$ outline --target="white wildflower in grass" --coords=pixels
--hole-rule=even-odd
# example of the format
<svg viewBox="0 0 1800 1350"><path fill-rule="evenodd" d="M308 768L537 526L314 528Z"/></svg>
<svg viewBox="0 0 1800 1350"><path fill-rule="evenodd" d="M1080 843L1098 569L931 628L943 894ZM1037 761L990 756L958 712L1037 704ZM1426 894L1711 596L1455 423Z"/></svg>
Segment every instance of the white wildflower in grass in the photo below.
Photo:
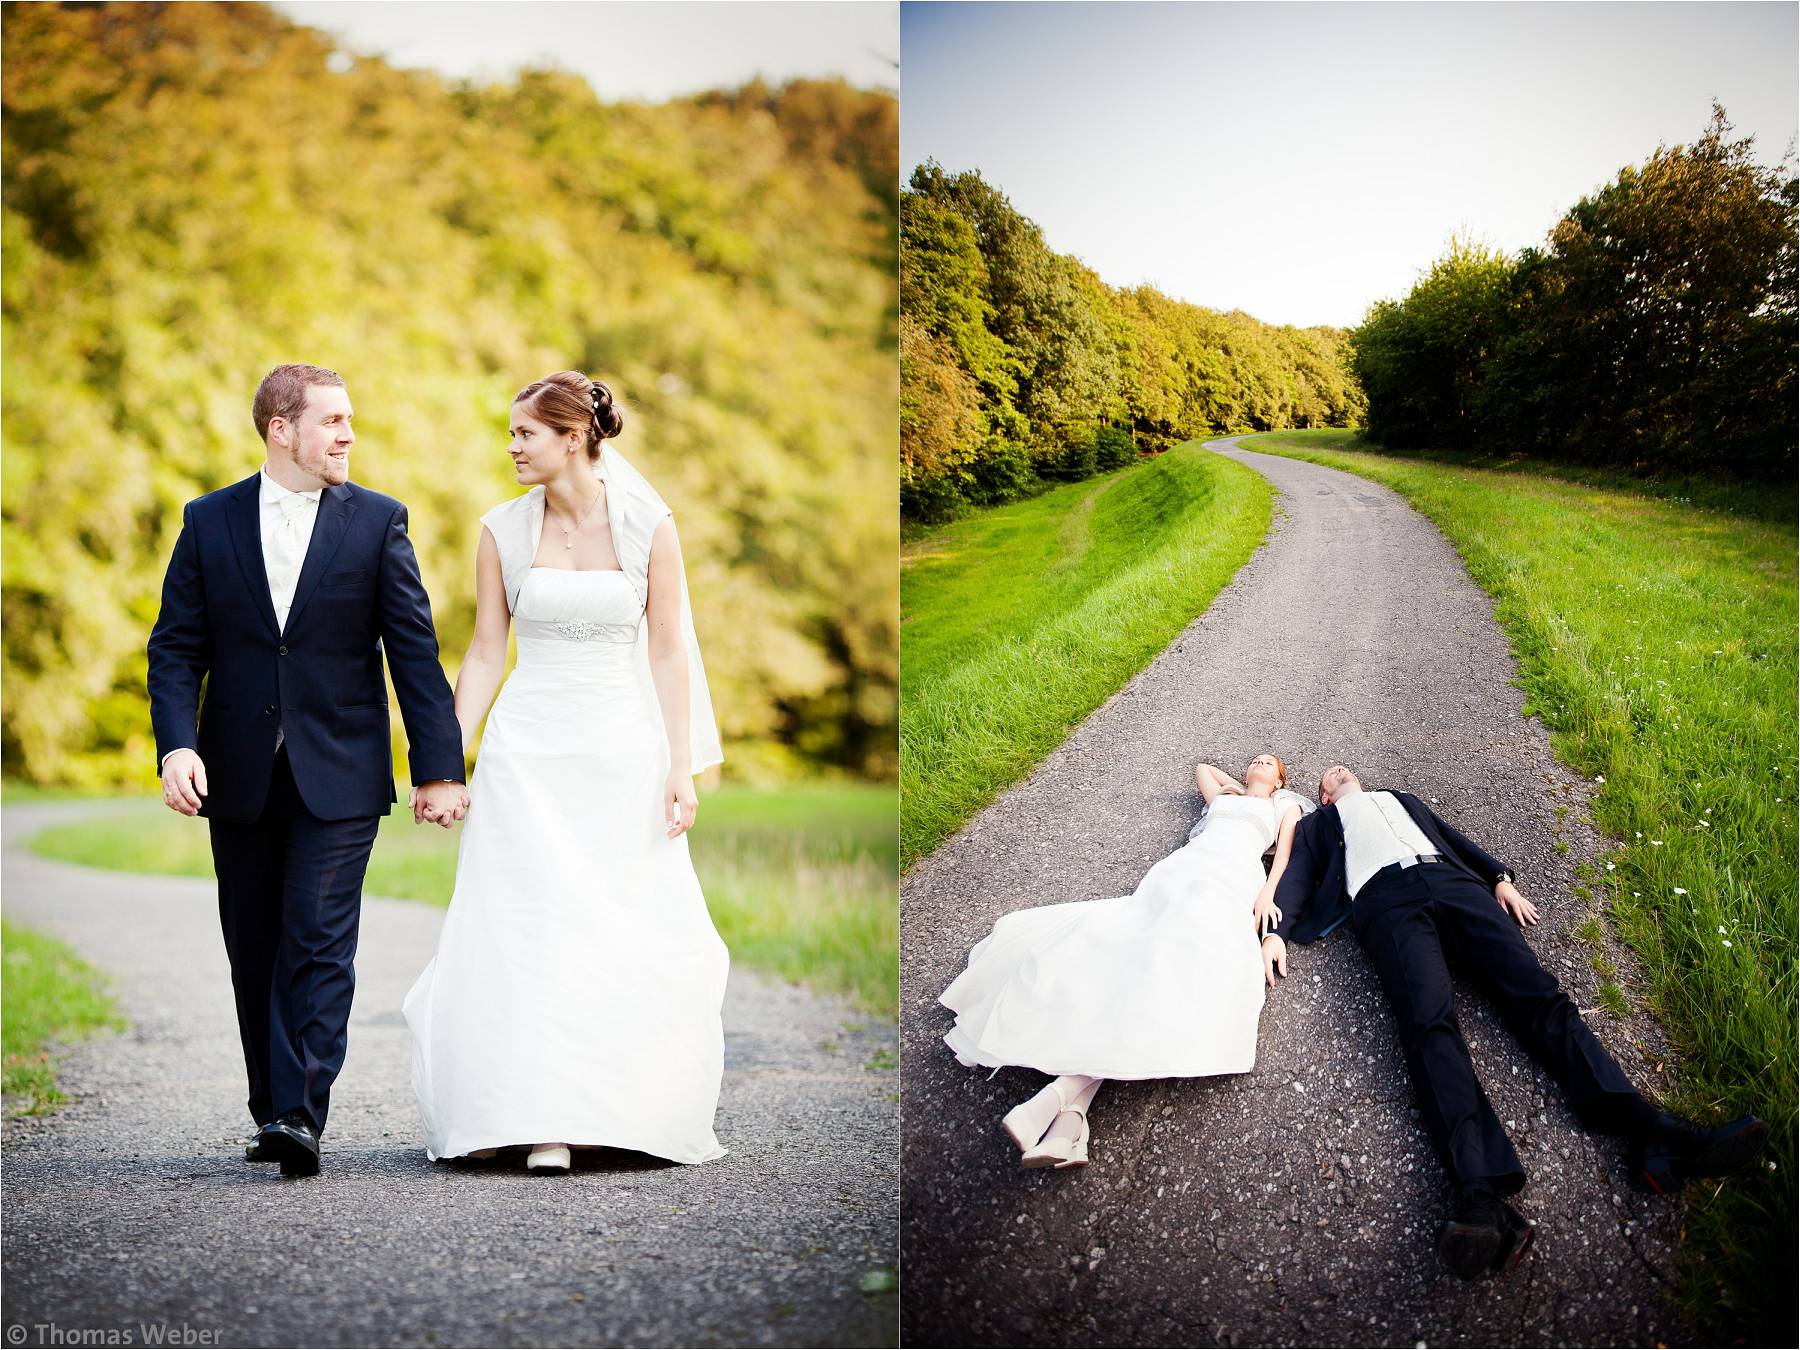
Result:
<svg viewBox="0 0 1800 1350"><path fill-rule="evenodd" d="M1615 865L1611 860L1606 863L1606 870L1610 872L1616 870Z"/></svg>
<svg viewBox="0 0 1800 1350"><path fill-rule="evenodd" d="M1604 784L1606 781L1604 775L1597 775L1593 781L1597 784Z"/></svg>
<svg viewBox="0 0 1800 1350"><path fill-rule="evenodd" d="M1726 935L1727 931L1724 925L1717 926L1717 932L1722 936Z"/></svg>
<svg viewBox="0 0 1800 1350"><path fill-rule="evenodd" d="M1672 889L1675 895L1684 895L1688 894L1687 889L1676 887Z"/></svg>
<svg viewBox="0 0 1800 1350"><path fill-rule="evenodd" d="M1726 948L1731 948L1733 943L1728 939L1722 939L1722 945Z"/></svg>
<svg viewBox="0 0 1800 1350"><path fill-rule="evenodd" d="M1664 841L1659 840L1652 840L1651 842L1652 846L1661 847Z"/></svg>
<svg viewBox="0 0 1800 1350"><path fill-rule="evenodd" d="M1696 823L1702 828L1710 828L1710 822L1703 819Z"/></svg>

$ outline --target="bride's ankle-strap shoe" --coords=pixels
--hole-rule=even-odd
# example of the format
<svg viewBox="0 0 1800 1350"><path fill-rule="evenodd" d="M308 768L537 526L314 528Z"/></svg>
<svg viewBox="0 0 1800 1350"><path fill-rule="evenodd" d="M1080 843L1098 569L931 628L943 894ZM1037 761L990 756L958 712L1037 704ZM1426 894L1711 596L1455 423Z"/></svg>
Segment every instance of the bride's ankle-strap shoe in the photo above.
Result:
<svg viewBox="0 0 1800 1350"><path fill-rule="evenodd" d="M1077 1135L1048 1137L1022 1155L1021 1164L1025 1169L1050 1168L1063 1169L1087 1165L1090 1130L1086 1109L1077 1105L1071 1105L1058 1115L1071 1114L1079 1118L1079 1129Z"/></svg>
<svg viewBox="0 0 1800 1350"><path fill-rule="evenodd" d="M569 1172L571 1165L571 1151L567 1145L541 1145L531 1151L526 1160L526 1166L529 1171L541 1170L563 1172Z"/></svg>
<svg viewBox="0 0 1800 1350"><path fill-rule="evenodd" d="M1034 1096L1010 1110L1002 1119L1003 1128L1023 1153L1031 1151L1045 1136L1061 1112L1069 1108L1069 1103L1064 1099L1056 1081L1052 1080Z"/></svg>

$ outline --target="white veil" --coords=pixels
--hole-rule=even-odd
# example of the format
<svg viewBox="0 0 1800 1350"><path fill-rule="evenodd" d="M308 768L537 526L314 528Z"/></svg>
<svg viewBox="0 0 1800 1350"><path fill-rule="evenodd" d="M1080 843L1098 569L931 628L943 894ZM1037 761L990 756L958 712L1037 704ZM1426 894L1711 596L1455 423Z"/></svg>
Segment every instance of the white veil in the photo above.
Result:
<svg viewBox="0 0 1800 1350"><path fill-rule="evenodd" d="M608 485L608 510L615 549L627 578L647 603L649 544L657 524L673 512L640 472L604 441L595 474ZM722 748L693 620L684 567L680 569L679 625L688 660L688 684L690 767L694 774L723 761ZM636 645L635 666L659 731L666 735L666 725L653 680L648 649L649 624L640 624Z"/></svg>

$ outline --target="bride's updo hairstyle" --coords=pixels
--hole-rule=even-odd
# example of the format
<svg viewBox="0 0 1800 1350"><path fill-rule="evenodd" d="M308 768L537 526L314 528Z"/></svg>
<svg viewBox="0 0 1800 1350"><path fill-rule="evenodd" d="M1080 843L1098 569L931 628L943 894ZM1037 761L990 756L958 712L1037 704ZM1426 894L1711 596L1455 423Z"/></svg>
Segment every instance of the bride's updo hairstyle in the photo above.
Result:
<svg viewBox="0 0 1800 1350"><path fill-rule="evenodd" d="M586 449L589 461L598 461L601 441L619 436L623 426L623 416L607 386L577 371L568 370L555 373L528 385L515 396L514 404L524 404L528 416L559 432L586 431Z"/></svg>

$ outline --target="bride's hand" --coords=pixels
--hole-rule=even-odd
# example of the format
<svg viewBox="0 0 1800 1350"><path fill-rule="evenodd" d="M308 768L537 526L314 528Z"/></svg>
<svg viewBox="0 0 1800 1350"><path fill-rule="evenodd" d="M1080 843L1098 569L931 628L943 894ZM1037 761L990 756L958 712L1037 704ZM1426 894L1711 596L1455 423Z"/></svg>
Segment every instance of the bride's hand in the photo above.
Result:
<svg viewBox="0 0 1800 1350"><path fill-rule="evenodd" d="M1282 921L1282 911L1274 904L1272 893L1265 890L1258 894L1253 906L1253 922L1255 931L1261 936L1265 931L1264 925L1266 920L1270 931Z"/></svg>
<svg viewBox="0 0 1800 1350"><path fill-rule="evenodd" d="M666 838L672 839L692 828L697 815L697 799L693 786L691 775L674 769L669 775L665 785L663 818L667 824Z"/></svg>

